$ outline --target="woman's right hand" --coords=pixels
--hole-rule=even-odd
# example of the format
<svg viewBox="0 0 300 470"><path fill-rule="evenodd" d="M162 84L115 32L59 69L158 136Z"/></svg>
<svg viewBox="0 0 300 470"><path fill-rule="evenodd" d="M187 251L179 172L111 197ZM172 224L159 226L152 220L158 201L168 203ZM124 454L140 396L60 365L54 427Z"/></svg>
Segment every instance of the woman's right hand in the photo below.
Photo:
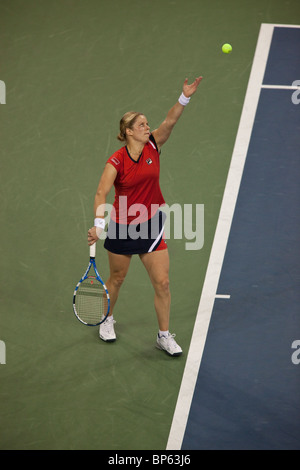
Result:
<svg viewBox="0 0 300 470"><path fill-rule="evenodd" d="M94 244L100 237L102 231L103 230L98 227L96 227L94 226L88 230L88 245L90 246Z"/></svg>

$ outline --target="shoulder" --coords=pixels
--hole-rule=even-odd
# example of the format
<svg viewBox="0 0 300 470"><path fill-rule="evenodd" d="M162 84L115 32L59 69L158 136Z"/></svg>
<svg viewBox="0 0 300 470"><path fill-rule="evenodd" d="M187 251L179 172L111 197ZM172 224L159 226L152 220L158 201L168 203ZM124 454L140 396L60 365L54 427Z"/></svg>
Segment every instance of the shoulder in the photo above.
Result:
<svg viewBox="0 0 300 470"><path fill-rule="evenodd" d="M159 151L157 144L153 135L154 134L150 134L148 145L150 145L156 152L160 153L160 149Z"/></svg>
<svg viewBox="0 0 300 470"><path fill-rule="evenodd" d="M109 163L115 167L118 172L123 165L124 155L125 147L122 147L122 148L113 153L108 159L106 163Z"/></svg>

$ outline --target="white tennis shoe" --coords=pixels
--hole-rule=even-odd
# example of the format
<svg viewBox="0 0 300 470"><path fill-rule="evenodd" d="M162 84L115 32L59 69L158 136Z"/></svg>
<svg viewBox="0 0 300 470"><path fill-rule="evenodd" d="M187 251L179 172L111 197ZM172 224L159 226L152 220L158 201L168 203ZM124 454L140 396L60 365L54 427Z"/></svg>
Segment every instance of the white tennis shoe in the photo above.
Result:
<svg viewBox="0 0 300 470"><path fill-rule="evenodd" d="M99 338L106 342L114 342L116 339L116 335L114 329L114 325L116 322L113 318L112 316L108 316L106 320L102 323L100 324L99 333Z"/></svg>
<svg viewBox="0 0 300 470"><path fill-rule="evenodd" d="M182 349L176 342L174 338L177 335L168 333L168 336L161 336L157 335L157 339L156 346L158 349L163 350L168 354L171 356L180 356L182 353Z"/></svg>

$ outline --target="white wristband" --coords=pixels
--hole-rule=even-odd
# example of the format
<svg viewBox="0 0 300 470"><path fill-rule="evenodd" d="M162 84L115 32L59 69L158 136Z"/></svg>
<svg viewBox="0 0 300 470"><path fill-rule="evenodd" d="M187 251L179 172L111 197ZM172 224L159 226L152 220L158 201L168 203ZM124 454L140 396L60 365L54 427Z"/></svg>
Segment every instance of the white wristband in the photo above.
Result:
<svg viewBox="0 0 300 470"><path fill-rule="evenodd" d="M186 97L182 91L182 94L180 96L178 100L181 105L185 106L189 103L190 99L190 97Z"/></svg>
<svg viewBox="0 0 300 470"><path fill-rule="evenodd" d="M95 218L94 221L94 226L103 229L105 228L105 219L103 218Z"/></svg>

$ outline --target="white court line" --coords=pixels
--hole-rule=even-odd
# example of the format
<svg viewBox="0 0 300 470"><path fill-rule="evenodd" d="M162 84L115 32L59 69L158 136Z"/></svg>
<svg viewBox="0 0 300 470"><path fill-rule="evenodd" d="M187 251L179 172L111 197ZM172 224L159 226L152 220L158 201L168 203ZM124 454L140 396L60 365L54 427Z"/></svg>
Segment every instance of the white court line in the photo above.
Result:
<svg viewBox="0 0 300 470"><path fill-rule="evenodd" d="M300 28L300 25L296 25L284 24L267 24L267 26L272 26L272 28L280 27L285 28Z"/></svg>
<svg viewBox="0 0 300 470"><path fill-rule="evenodd" d="M300 89L300 86L294 86L276 85L262 85L261 88L268 89L277 89L292 90L296 90Z"/></svg>
<svg viewBox="0 0 300 470"><path fill-rule="evenodd" d="M236 139L217 225L214 239L198 309L191 341L177 402L166 448L168 450L180 450L182 445L188 417L200 366L213 307L226 248L239 189L247 153L266 65L274 28L274 24L262 24L260 30L254 58Z"/></svg>

